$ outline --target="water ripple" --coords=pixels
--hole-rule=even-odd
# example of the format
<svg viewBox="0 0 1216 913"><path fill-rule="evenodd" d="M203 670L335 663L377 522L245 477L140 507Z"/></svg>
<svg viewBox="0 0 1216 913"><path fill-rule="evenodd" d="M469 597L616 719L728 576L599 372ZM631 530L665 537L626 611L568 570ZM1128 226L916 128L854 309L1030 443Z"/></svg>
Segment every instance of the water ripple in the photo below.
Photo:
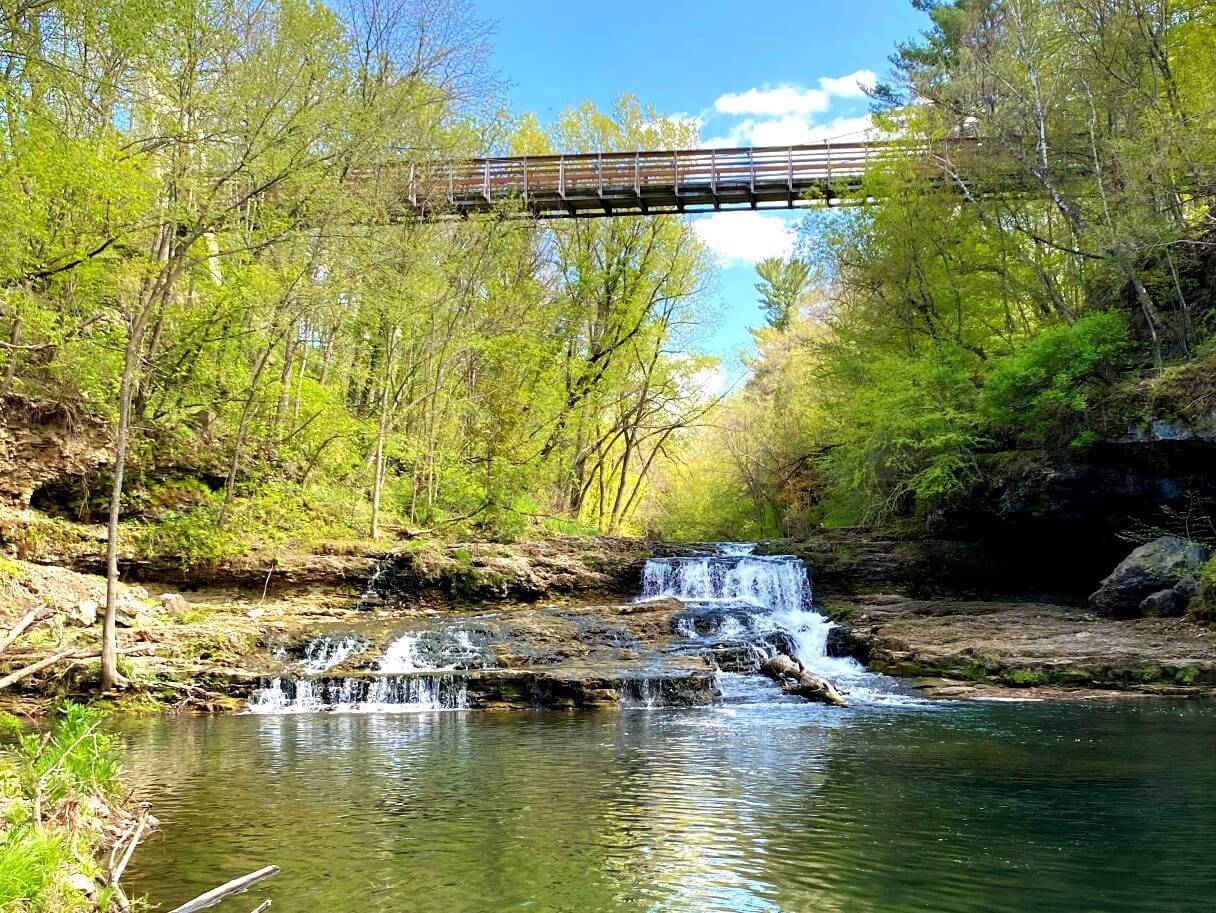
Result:
<svg viewBox="0 0 1216 913"><path fill-rule="evenodd" d="M1114 913L1203 908L1216 889L1210 858L1216 843L1216 777L1210 755L1216 740L1216 711L1205 707L1007 705L839 712L795 703L679 712L238 717L143 721L123 724L130 774L152 801L166 828L136 856L133 886L169 906L263 863L280 864L284 873L250 897L215 908L221 913L245 913L262 896L275 899L275 909L340 913L536 911L848 911L852 913L1103 910Z"/></svg>

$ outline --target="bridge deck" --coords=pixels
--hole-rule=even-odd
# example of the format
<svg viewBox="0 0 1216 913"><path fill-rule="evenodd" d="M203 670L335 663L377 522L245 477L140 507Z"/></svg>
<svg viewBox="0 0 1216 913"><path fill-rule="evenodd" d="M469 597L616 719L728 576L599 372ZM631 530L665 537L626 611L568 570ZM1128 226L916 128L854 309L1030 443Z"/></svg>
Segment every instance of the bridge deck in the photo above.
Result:
<svg viewBox="0 0 1216 913"><path fill-rule="evenodd" d="M885 143L846 143L724 149L620 152L474 159L456 164L410 168L407 193L398 203L408 212L426 218L486 212L513 202L520 213L537 218L568 218L639 214L686 213L739 208L764 208L859 202L861 181L868 165L883 155L913 155L918 151Z"/></svg>

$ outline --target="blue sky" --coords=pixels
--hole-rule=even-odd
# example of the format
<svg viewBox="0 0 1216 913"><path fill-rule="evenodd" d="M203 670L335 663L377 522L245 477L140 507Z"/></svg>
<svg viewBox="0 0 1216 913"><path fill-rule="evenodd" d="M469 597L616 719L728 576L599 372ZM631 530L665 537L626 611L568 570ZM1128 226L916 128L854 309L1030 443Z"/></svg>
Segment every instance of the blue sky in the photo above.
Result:
<svg viewBox="0 0 1216 913"><path fill-rule="evenodd" d="M857 87L889 71L888 58L897 42L911 38L927 25L927 17L913 9L909 0L756 0L750 3L707 0L618 0L596 4L549 0L473 0L482 18L495 22L492 65L508 83L508 99L516 112L531 111L547 122L565 108L588 99L605 108L627 90L666 114L698 117L705 145L772 145L823 140L864 130L868 101ZM791 252L796 214L758 214L748 212L697 217L696 229L718 258L719 323L705 336L704 349L727 358L752 341L746 327L762 323L753 285L755 260Z"/></svg>

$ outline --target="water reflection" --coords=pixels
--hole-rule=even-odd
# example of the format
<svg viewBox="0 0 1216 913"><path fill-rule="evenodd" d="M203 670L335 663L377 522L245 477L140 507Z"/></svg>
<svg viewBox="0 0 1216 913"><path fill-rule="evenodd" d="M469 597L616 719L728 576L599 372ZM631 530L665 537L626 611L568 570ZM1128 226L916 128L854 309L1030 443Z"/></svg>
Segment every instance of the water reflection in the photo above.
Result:
<svg viewBox="0 0 1216 913"><path fill-rule="evenodd" d="M939 710L869 708L842 712L805 705L771 704L677 712L549 714L318 715L150 720L125 724L129 773L151 799L166 828L136 855L132 885L168 908L235 875L273 861L284 874L216 910L243 913L267 896L281 909L339 913L537 911L848 911L858 913L1200 909L1216 889L1210 857L1216 846L1216 711L1200 705L988 705Z"/></svg>

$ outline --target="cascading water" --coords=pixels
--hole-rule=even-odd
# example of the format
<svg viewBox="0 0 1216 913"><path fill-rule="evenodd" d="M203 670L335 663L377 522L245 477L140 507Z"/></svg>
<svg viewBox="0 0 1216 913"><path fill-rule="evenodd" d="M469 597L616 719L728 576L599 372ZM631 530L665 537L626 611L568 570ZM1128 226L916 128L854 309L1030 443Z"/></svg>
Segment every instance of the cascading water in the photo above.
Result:
<svg viewBox="0 0 1216 913"><path fill-rule="evenodd" d="M884 677L868 673L854 659L828 656L827 644L831 621L813 609L810 577L802 561L790 555L755 556L754 545L746 543L720 543L713 555L651 559L644 566L641 600L673 597L686 603L688 611L677 623L677 633L715 658L723 672L719 684L728 699L755 692L751 683L741 689L734 672L756 672L763 661L779 652L791 653L809 669L830 679L850 697L866 701L884 701L893 694Z"/></svg>
<svg viewBox="0 0 1216 913"><path fill-rule="evenodd" d="M302 664L304 672L314 674L324 672L339 665L367 648L369 642L364 638L354 634L339 634L337 635L324 635L314 638L305 647Z"/></svg>
<svg viewBox="0 0 1216 913"><path fill-rule="evenodd" d="M306 677L294 678L282 676L265 681L250 699L249 708L252 713L297 713L323 711L351 712L448 710L468 708L467 683L450 672L470 666L455 661L441 664L429 662L422 658L420 646L429 632L407 632L390 643L376 663L376 670L359 676L326 677L316 675L333 668L354 654L367 648L369 642L355 635L317 637L305 647L303 666ZM453 639L461 649L468 643L468 638L457 635Z"/></svg>
<svg viewBox="0 0 1216 913"><path fill-rule="evenodd" d="M450 675L383 675L377 676L296 679L283 677L273 679L255 693L249 704L250 712L266 714L301 713L321 711L352 712L424 711L463 709L468 707L466 682Z"/></svg>
<svg viewBox="0 0 1216 913"><path fill-rule="evenodd" d="M639 601L672 597L684 604L674 617L676 638L642 636L614 616L552 606L518 619L511 611L439 619L398 634L374 656L368 639L355 634L334 632L313 638L293 660L283 655L284 673L264 681L249 703L251 713L422 711L454 709L503 701L503 681L527 688L532 701L571 702L570 681L583 682L578 687L616 693L622 706L644 708L705 703L718 694L733 703L769 702L779 697L775 684L759 674L763 663L780 652L796 657L808 668L832 680L853 702L907 702L890 679L868 673L852 659L829 657L827 645L832 623L813 609L809 571L796 556L756 556L752 544L735 542L718 544L712 554L648 560L644 568ZM688 684L699 680L689 672L705 668L699 658L708 657L717 670L716 683L699 671L702 692ZM580 666L569 657L592 657L590 666ZM535 675L549 683L538 690Z"/></svg>

